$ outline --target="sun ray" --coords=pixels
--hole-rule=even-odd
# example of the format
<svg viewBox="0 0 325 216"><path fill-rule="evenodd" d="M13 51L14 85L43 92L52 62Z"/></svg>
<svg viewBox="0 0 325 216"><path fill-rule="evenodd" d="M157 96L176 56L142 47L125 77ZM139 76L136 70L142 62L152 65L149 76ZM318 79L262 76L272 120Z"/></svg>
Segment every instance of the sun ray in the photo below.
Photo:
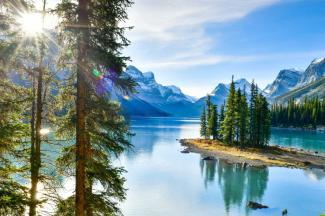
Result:
<svg viewBox="0 0 325 216"><path fill-rule="evenodd" d="M17 19L18 23L20 24L21 30L29 36L34 36L43 32L43 27L42 14L38 13L22 13L24 14L20 14Z"/></svg>

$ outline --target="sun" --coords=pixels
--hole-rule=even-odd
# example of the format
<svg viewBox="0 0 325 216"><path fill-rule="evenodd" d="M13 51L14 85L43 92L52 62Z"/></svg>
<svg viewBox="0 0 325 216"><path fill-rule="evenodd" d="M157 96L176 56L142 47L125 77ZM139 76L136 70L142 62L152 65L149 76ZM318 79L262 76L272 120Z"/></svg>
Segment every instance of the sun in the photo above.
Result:
<svg viewBox="0 0 325 216"><path fill-rule="evenodd" d="M39 34L43 32L43 22L42 15L39 13L24 13L19 16L17 20L20 25L21 30L25 33L30 36Z"/></svg>

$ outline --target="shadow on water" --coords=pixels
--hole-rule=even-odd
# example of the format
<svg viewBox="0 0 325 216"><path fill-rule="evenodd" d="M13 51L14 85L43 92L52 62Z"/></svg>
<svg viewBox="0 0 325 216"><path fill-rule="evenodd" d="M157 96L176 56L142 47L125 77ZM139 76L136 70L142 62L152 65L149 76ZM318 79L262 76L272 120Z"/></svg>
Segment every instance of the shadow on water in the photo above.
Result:
<svg viewBox="0 0 325 216"><path fill-rule="evenodd" d="M226 212L230 211L231 207L236 206L241 207L242 205L246 206L249 201L262 202L263 196L267 186L269 173L268 168L264 167L258 168L252 167L248 167L243 164L232 164L228 163L224 160L219 159L217 160L201 160L200 163L201 172L203 175L204 183L206 188L211 184L217 181L222 193L223 198ZM246 207L246 214L249 214L249 209Z"/></svg>

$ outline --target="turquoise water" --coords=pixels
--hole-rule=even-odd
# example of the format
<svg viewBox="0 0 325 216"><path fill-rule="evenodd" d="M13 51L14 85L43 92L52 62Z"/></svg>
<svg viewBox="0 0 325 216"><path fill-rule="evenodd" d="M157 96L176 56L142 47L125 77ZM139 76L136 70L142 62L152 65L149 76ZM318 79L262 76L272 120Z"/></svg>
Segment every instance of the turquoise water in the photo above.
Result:
<svg viewBox="0 0 325 216"><path fill-rule="evenodd" d="M296 129L281 129L275 128L273 129L272 130L272 134L270 142L271 145L280 145L288 147L291 147L313 151L317 151L323 153L325 153L325 132L321 131L312 131Z"/></svg>
<svg viewBox="0 0 325 216"><path fill-rule="evenodd" d="M132 121L132 129L136 136L131 140L135 147L133 151L127 153L121 157L118 163L127 169L126 176L127 200L120 205L125 216L194 216L215 215L220 216L227 215L231 216L244 215L260 216L265 215L280 215L283 209L288 209L289 215L298 216L308 216L319 215L325 212L325 173L320 170L306 170L282 168L248 168L238 164L229 164L222 160L210 161L203 161L199 154L180 154L182 148L176 139L198 136L199 122L194 119L160 118L152 118L148 119L139 119ZM318 150L325 149L324 136L306 133L306 144L304 140L304 132L292 133L276 131L272 137L272 142L279 141L282 145L304 147ZM246 203L251 200L259 202L271 207L265 210L250 210L246 208Z"/></svg>

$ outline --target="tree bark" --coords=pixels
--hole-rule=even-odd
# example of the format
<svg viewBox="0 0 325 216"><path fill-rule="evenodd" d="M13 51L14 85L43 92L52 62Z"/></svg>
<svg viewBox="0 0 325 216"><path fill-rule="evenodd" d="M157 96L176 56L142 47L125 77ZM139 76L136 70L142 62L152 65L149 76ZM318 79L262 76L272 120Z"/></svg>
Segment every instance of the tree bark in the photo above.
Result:
<svg viewBox="0 0 325 216"><path fill-rule="evenodd" d="M36 189L35 184L33 180L35 179L34 177L34 173L35 149L35 119L36 105L35 101L36 95L36 84L35 77L36 76L32 75L32 79L33 97L31 115L31 122L30 120L31 128L31 148L30 161L31 169L30 167L31 177L31 185L30 198L29 215L32 216L36 215L36 200L35 202L36 196Z"/></svg>
<svg viewBox="0 0 325 216"><path fill-rule="evenodd" d="M38 83L37 92L36 107L36 111L35 134L35 140L34 147L32 155L33 161L32 159L31 170L31 195L30 210L29 215L31 216L36 216L37 196L36 198L37 192L37 188L39 177L39 172L41 165L41 134L40 134L42 122L42 112L43 104L42 100L43 78L43 73L42 69L39 70Z"/></svg>
<svg viewBox="0 0 325 216"><path fill-rule="evenodd" d="M87 53L88 33L89 19L88 15L89 1L87 0L79 0L78 13L78 23L80 27L80 33L78 37L78 45L77 49L78 54L77 61L77 89L76 110L77 114L76 135L76 187L75 214L78 216L85 216L86 210L86 155L87 144L86 127L86 100L87 90L85 76L87 65L86 57Z"/></svg>
<svg viewBox="0 0 325 216"><path fill-rule="evenodd" d="M37 195L37 187L39 179L39 173L41 165L41 132L42 122L43 102L42 98L43 88L43 66L42 68L45 45L41 40L40 53L39 66L37 70L38 72L37 88L36 97L36 114L35 111L35 101L33 101L32 110L32 117L31 126L32 130L31 159L31 180L30 203L29 216L36 216L37 202L38 204ZM42 15L43 22L44 26L45 12L46 0L43 0L43 17ZM33 91L35 90L35 86L33 84Z"/></svg>

